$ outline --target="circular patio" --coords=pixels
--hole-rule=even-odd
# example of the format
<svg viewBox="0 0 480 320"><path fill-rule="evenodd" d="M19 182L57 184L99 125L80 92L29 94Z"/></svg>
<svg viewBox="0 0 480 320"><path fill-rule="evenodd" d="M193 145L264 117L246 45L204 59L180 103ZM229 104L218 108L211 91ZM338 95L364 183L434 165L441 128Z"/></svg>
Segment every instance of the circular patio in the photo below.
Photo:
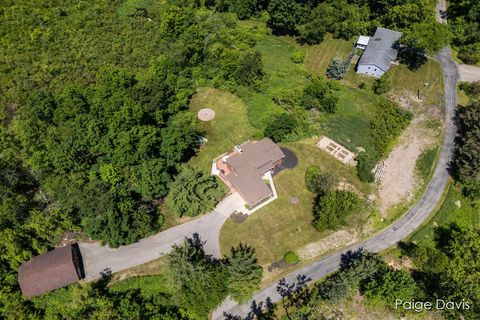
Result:
<svg viewBox="0 0 480 320"><path fill-rule="evenodd" d="M209 108L204 108L199 111L197 115L199 119L199 120L207 122L213 120L215 117L215 111Z"/></svg>

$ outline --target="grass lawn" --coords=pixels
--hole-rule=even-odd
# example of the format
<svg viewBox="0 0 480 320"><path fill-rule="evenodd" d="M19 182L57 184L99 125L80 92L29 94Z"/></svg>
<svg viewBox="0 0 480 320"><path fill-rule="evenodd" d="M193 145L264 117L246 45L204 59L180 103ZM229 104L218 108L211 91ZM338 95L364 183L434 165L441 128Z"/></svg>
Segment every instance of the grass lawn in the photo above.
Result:
<svg viewBox="0 0 480 320"><path fill-rule="evenodd" d="M267 74L267 81L263 92L247 92L241 95L248 106L248 117L252 125L257 128L263 129L273 115L281 112L284 110L271 100L276 91L284 89L288 89L303 88L308 81L305 70L302 63L296 64L291 60L292 54L297 50L303 50L301 46L296 43L292 37L280 37L264 34L258 37L256 48L262 53L262 61Z"/></svg>
<svg viewBox="0 0 480 320"><path fill-rule="evenodd" d="M315 75L325 76L326 71L328 66L334 57L337 56L341 58L345 58L349 55L352 50L354 41L349 41L341 39L334 39L331 35L327 35L323 42L317 45L309 46L304 46L306 52L305 67L307 71Z"/></svg>
<svg viewBox="0 0 480 320"><path fill-rule="evenodd" d="M429 179L433 172L434 166L432 166L436 163L436 159L439 151L439 146L434 146L434 147L424 150L417 160L416 163L416 171L420 178L426 183Z"/></svg>
<svg viewBox="0 0 480 320"><path fill-rule="evenodd" d="M324 134L335 140L354 152L356 147L361 146L368 151L372 149L373 140L370 131L370 120L379 104L385 98L363 90L357 89L347 86L343 86L339 92L339 98L338 109L336 113L327 115L322 119L321 130Z"/></svg>
<svg viewBox="0 0 480 320"><path fill-rule="evenodd" d="M362 192L366 193L370 190L368 185L360 182L356 176L355 168L344 165L314 146L316 139L306 139L296 142L282 144L289 148L297 155L299 162L297 168L281 171L274 179L279 198L267 206L254 213L243 223L237 224L230 220L226 222L221 231L221 246L223 254L229 252L230 248L240 242L254 246L261 264L269 263L281 258L288 251L294 251L311 242L319 240L326 236L330 232L317 232L312 225L312 206L314 199L314 194L306 190L304 183L305 170L312 165L320 166L325 171L335 172ZM297 197L299 202L295 205L290 202L291 197Z"/></svg>
<svg viewBox="0 0 480 320"><path fill-rule="evenodd" d="M433 245L433 241L434 231L437 226L445 225L451 222L454 222L461 226L477 228L480 227L480 211L478 207L477 208L473 207L473 203L468 199L461 195L461 190L456 185L452 183L449 188L447 195L442 205L433 218L424 227L420 229L412 236L410 240L429 245ZM458 203L461 206L457 206Z"/></svg>
<svg viewBox="0 0 480 320"><path fill-rule="evenodd" d="M416 71L411 71L404 65L393 66L389 72L387 73L392 83L392 91L397 92L408 91L416 97L418 90L423 101L431 105L443 105L443 77L441 67L439 63L431 59L430 59Z"/></svg>
<svg viewBox="0 0 480 320"><path fill-rule="evenodd" d="M196 114L201 108L210 108L214 110L216 114L215 118L209 122L202 122L203 129L208 140L201 148L197 155L188 162L199 169L210 172L212 159L221 154L232 149L234 145L239 144L252 138L258 131L250 125L247 116L247 109L245 103L238 97L228 92L212 88L198 88L197 93L192 97L190 110Z"/></svg>

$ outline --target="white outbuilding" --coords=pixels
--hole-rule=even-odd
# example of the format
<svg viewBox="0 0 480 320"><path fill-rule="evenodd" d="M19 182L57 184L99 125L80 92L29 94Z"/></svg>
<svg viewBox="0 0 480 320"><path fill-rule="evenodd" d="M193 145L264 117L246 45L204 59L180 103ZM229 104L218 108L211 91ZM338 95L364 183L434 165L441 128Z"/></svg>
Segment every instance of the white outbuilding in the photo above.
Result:
<svg viewBox="0 0 480 320"><path fill-rule="evenodd" d="M365 50L369 42L370 38L371 37L360 35L355 45L356 48L359 48Z"/></svg>

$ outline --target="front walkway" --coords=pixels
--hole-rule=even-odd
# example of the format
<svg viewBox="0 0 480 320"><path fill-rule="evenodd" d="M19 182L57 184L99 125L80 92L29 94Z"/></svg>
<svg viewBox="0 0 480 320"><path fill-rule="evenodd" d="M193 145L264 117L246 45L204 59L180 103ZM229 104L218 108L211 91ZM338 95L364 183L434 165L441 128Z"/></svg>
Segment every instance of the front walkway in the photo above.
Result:
<svg viewBox="0 0 480 320"><path fill-rule="evenodd" d="M154 260L170 252L173 244L181 244L186 237L191 237L194 233L198 233L203 241L205 241L205 252L219 258L221 257L219 238L220 231L224 223L233 212L244 208L244 202L238 193L233 193L220 202L213 211L189 222L171 228L127 246L124 246L114 249L104 246L97 242L91 243L79 243L84 264L86 280L92 280L100 277L102 272L106 269L110 269L113 272L117 272Z"/></svg>

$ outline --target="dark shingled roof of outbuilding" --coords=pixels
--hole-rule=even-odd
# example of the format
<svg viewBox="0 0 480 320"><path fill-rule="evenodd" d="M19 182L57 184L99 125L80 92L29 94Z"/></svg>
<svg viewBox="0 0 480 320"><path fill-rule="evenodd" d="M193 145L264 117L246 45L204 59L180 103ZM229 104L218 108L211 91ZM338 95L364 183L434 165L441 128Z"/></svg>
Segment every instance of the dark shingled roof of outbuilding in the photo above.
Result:
<svg viewBox="0 0 480 320"><path fill-rule="evenodd" d="M63 247L58 248L35 257L21 265L18 274L18 281L22 292L26 297L37 296L52 290L66 286L79 280L82 276L78 274L74 262L74 250L79 250L77 246L70 244Z"/></svg>

